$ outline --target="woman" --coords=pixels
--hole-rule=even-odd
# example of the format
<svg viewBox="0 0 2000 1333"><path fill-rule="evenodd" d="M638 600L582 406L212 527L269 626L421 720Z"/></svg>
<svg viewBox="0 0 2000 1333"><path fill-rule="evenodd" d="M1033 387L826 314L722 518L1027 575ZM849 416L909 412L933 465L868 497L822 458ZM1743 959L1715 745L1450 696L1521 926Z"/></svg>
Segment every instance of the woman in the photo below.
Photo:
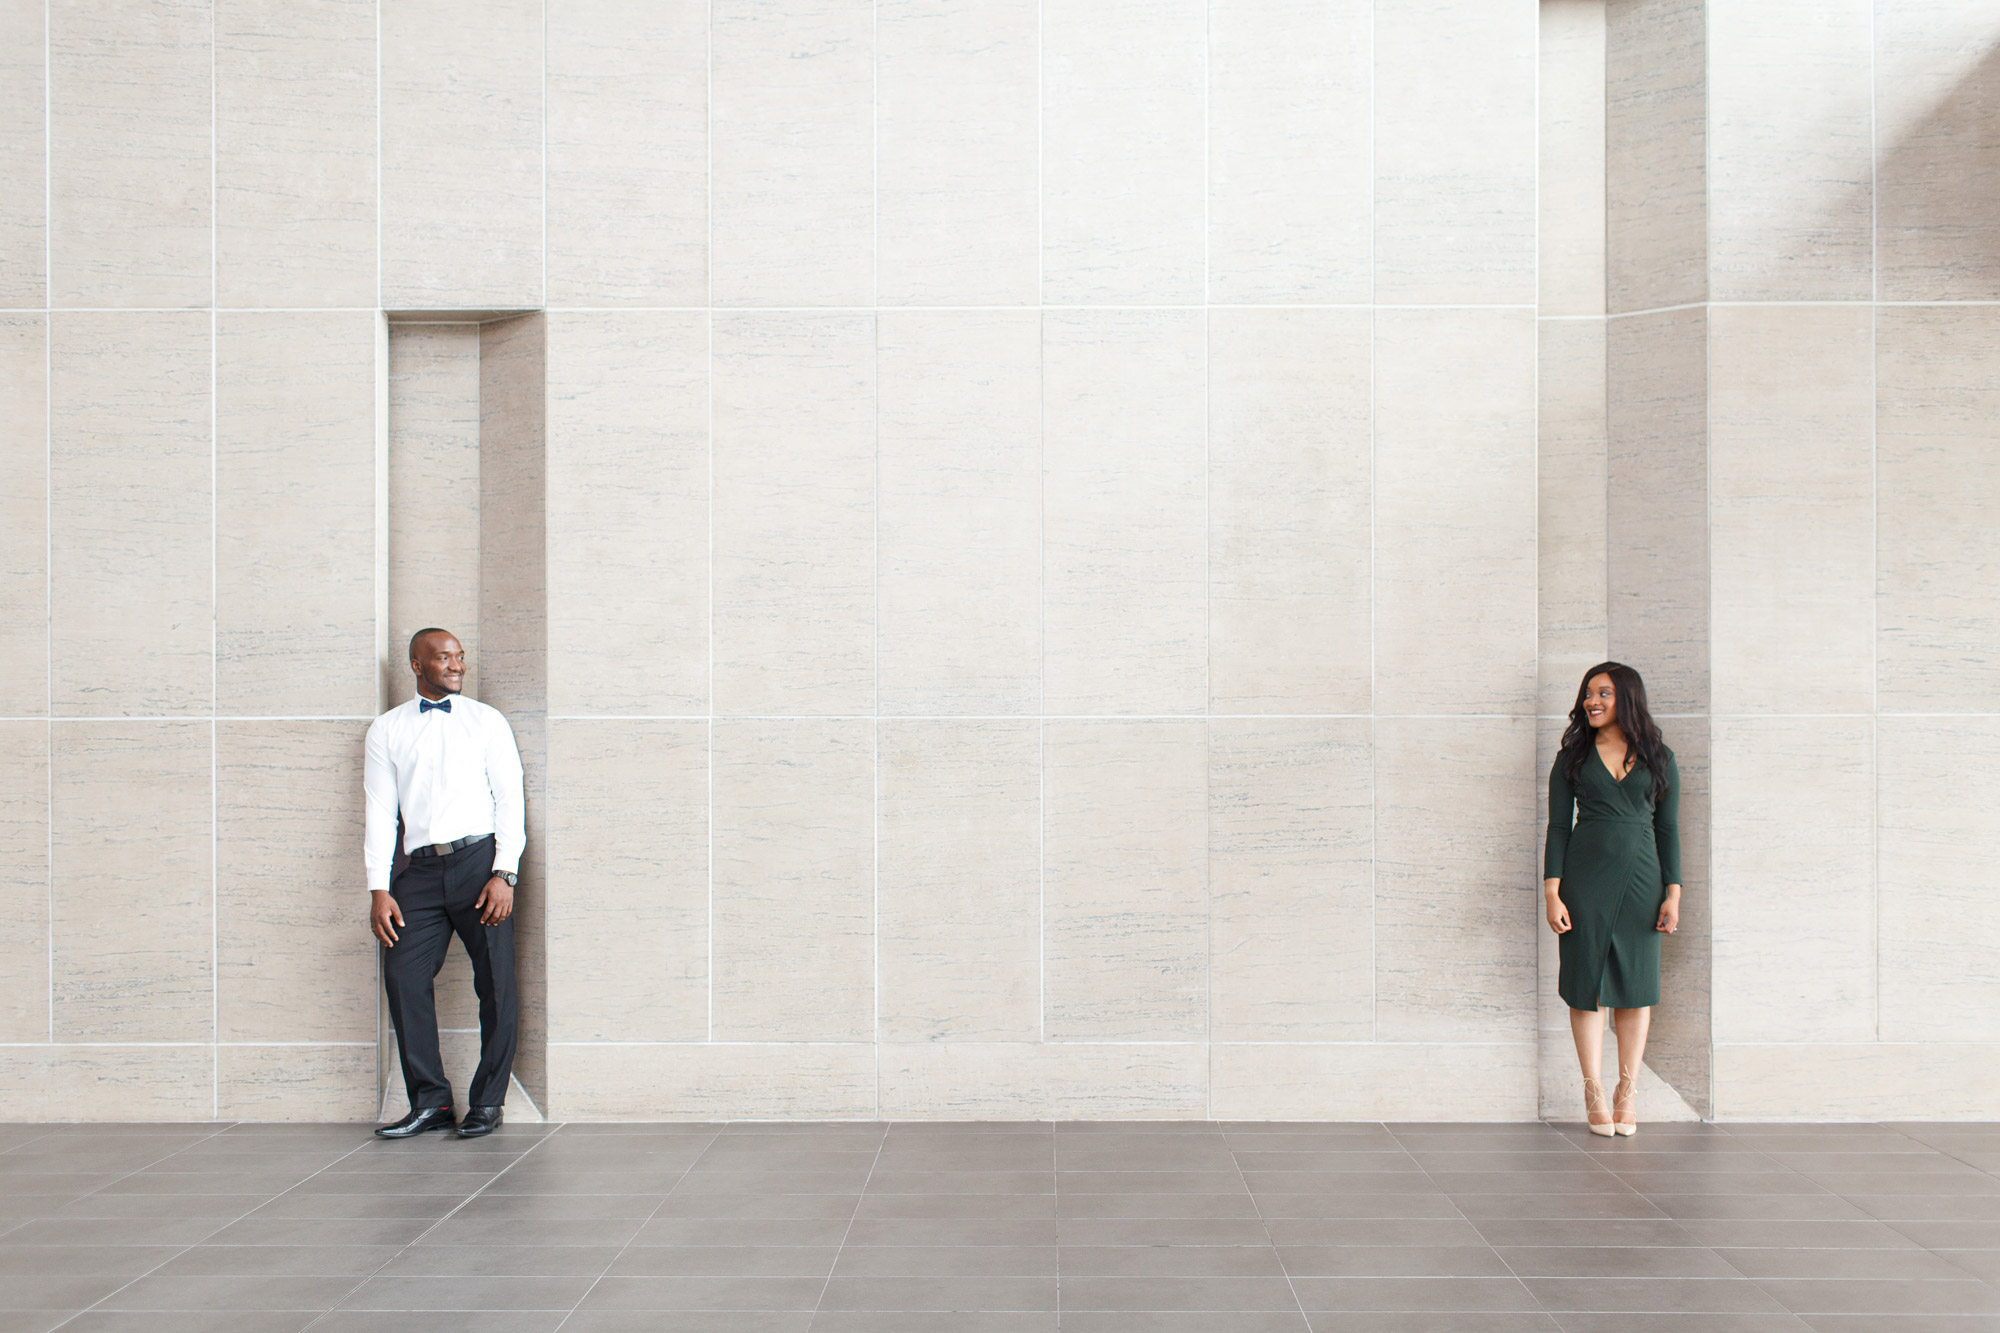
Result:
<svg viewBox="0 0 2000 1333"><path fill-rule="evenodd" d="M1632 667L1608 661L1587 671L1550 775L1544 894L1547 920L1559 938L1561 999L1569 1006L1572 1031L1583 1075L1586 1116L1591 1133L1603 1136L1636 1134L1636 1084L1653 1006L1659 1000L1660 936L1677 930L1681 894L1677 766L1648 710L1643 682ZM1621 1074L1610 1107L1605 1105L1601 1071L1604 1007L1612 1009Z"/></svg>

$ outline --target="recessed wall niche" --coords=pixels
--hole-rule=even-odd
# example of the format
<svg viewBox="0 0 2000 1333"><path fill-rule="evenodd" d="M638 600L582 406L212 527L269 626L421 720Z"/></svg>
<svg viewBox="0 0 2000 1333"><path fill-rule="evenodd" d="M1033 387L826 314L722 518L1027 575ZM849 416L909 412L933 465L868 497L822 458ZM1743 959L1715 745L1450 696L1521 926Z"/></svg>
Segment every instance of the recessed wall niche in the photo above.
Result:
<svg viewBox="0 0 2000 1333"><path fill-rule="evenodd" d="M514 1076L537 1111L547 1104L543 859L546 755L546 626L544 437L545 319L538 311L389 312L387 365L386 556L383 569L386 641L381 668L382 709L406 699L412 687L404 648L415 630L432 624L452 630L468 650L466 693L505 712L514 729L526 774L528 839L515 918L521 1022ZM437 982L440 1039L456 1093L462 1098L478 1059L478 1014L468 959L455 942ZM382 1017L383 1116L401 1116L404 1098L393 1032ZM509 1104L517 1120L529 1108Z"/></svg>

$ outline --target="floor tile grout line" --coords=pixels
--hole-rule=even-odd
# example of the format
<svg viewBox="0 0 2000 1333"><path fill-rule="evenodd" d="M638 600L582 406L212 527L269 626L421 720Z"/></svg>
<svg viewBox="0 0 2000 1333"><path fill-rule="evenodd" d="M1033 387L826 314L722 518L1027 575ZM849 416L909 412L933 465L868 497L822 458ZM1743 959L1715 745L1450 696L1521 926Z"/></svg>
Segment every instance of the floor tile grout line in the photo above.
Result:
<svg viewBox="0 0 2000 1333"><path fill-rule="evenodd" d="M1237 1151L1227 1131L1223 1130L1220 1134L1233 1166L1255 1212L1260 1227L1292 1295L1306 1333L1312 1333L1312 1319L1304 1309L1302 1299L1280 1249L1276 1243L1256 1193L1248 1187L1247 1177L1237 1156Z"/></svg>
<svg viewBox="0 0 2000 1333"><path fill-rule="evenodd" d="M458 1214L465 1206L480 1196L498 1180L560 1131L563 1125L557 1124L552 1130L537 1137L535 1142L500 1169L491 1173L486 1181L403 1245L392 1255L363 1275L327 1309L320 1311L298 1331L304 1333L317 1326L389 1266L422 1241L442 1224ZM358 1153L369 1147L374 1140L370 1137L352 1151Z"/></svg>
<svg viewBox="0 0 2000 1333"><path fill-rule="evenodd" d="M583 1306L597 1287L632 1247L634 1241L657 1216L675 1190L723 1136L725 1124L717 1124L709 1134L702 1148L681 1172L672 1186L665 1191L661 1200L620 1247L618 1251L598 1274L557 1324L552 1333L558 1333Z"/></svg>
<svg viewBox="0 0 2000 1333"><path fill-rule="evenodd" d="M820 1292L817 1297L808 1326L817 1322L833 1277L837 1273L861 1206L867 1196L867 1190L879 1165L882 1152L893 1129L893 1122L882 1122L884 1128L876 1141L876 1150L840 1240L834 1248L834 1254Z"/></svg>
<svg viewBox="0 0 2000 1333"><path fill-rule="evenodd" d="M204 1238L181 1247L161 1262L128 1280L89 1305L71 1314L50 1329L48 1333L53 1333L94 1310L137 1283L157 1273L163 1268L203 1245L211 1236L242 1220L276 1199L282 1197L306 1182L329 1170L334 1166L360 1150L361 1144L344 1153L248 1210L220 1226ZM224 1136L231 1130L245 1122L233 1121L223 1124L211 1133L202 1136L147 1165L124 1175L84 1197L92 1197L122 1180L138 1174L191 1148Z"/></svg>

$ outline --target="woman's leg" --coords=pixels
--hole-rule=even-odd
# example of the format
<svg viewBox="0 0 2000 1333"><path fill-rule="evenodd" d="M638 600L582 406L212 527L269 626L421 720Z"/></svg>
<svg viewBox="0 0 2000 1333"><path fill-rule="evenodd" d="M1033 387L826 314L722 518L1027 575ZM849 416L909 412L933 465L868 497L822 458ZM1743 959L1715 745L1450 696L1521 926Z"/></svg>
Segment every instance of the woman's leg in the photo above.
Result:
<svg viewBox="0 0 2000 1333"><path fill-rule="evenodd" d="M1618 1009L1613 1011L1613 1024L1617 1040L1619 1071L1619 1084L1613 1100L1614 1120L1621 1125L1636 1126L1636 1091L1638 1071L1642 1061L1650 1024L1650 1007Z"/></svg>
<svg viewBox="0 0 2000 1333"><path fill-rule="evenodd" d="M1584 1080L1586 1119L1593 1131L1605 1136L1612 1133L1612 1119L1601 1081L1601 1060L1605 1019L1601 1010L1586 1011L1570 1009L1572 1034Z"/></svg>

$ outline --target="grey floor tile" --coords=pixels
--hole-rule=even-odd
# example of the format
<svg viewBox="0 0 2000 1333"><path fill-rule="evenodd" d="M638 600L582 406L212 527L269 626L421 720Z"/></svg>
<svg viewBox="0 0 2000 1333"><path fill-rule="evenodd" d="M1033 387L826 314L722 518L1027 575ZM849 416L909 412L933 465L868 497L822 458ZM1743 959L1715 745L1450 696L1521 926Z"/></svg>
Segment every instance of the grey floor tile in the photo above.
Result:
<svg viewBox="0 0 2000 1333"><path fill-rule="evenodd" d="M1798 1173L1775 1171L1745 1171L1725 1173L1683 1173L1671 1170L1641 1169L1634 1170L1618 1169L1616 1177L1634 1189L1651 1197L1683 1195L1718 1196L1810 1196L1836 1193L1823 1184Z"/></svg>
<svg viewBox="0 0 2000 1333"><path fill-rule="evenodd" d="M675 1194L717 1194L743 1196L768 1195L850 1195L860 1193L868 1179L868 1172L762 1172L713 1170L688 1172L672 1186Z"/></svg>
<svg viewBox="0 0 2000 1333"><path fill-rule="evenodd" d="M1234 1172L1239 1165L1228 1144L1220 1138L1189 1141L1175 1136L1152 1135L1121 1139L1087 1139L1065 1141L1052 1152L1052 1166L1065 1171L1203 1171Z"/></svg>
<svg viewBox="0 0 2000 1333"><path fill-rule="evenodd" d="M1536 1246L1500 1248L1496 1251L1511 1271L1522 1278L1543 1277L1733 1279L1744 1274L1706 1247L1678 1246Z"/></svg>
<svg viewBox="0 0 2000 1333"><path fill-rule="evenodd" d="M1578 1197L1596 1195L1628 1195L1635 1187L1625 1179L1607 1170L1594 1170L1586 1172L1560 1171L1478 1171L1428 1172L1435 1186L1450 1195L1471 1194L1555 1195Z"/></svg>
<svg viewBox="0 0 2000 1333"><path fill-rule="evenodd" d="M678 1194L668 1196L653 1212L636 1214L642 1217L673 1218L714 1218L800 1220L849 1219L856 1215L857 1207L865 1202L859 1194L839 1195L749 1195Z"/></svg>
<svg viewBox="0 0 2000 1333"><path fill-rule="evenodd" d="M1981 1195L1949 1195L1914 1193L1860 1194L1848 1197L1847 1202L1865 1215L1893 1222L1910 1221L2000 1221L2000 1198Z"/></svg>
<svg viewBox="0 0 2000 1333"><path fill-rule="evenodd" d="M1276 1149L1236 1146L1232 1154L1236 1166L1246 1171L1301 1171L1342 1172L1407 1171L1417 1169L1417 1159L1407 1151L1392 1144L1382 1148L1364 1148Z"/></svg>
<svg viewBox="0 0 2000 1333"><path fill-rule="evenodd" d="M571 1310L586 1295L595 1279L581 1276L554 1277L508 1276L377 1276L367 1280L340 1302L340 1308L350 1310L407 1311L459 1310L498 1310L502 1311Z"/></svg>
<svg viewBox="0 0 2000 1333"><path fill-rule="evenodd" d="M1097 1195L1141 1194L1206 1195L1247 1194L1244 1178L1232 1165L1229 1169L1212 1171L1185 1170L1060 1170L1054 1174L1058 1194Z"/></svg>
<svg viewBox="0 0 2000 1333"><path fill-rule="evenodd" d="M15 1275L0 1283L0 1310L15 1311L58 1309L79 1310L92 1305L115 1291L131 1279L113 1275L88 1275L45 1274L41 1275Z"/></svg>
<svg viewBox="0 0 2000 1333"><path fill-rule="evenodd" d="M1688 1219L1680 1225L1696 1243L1719 1249L1746 1247L1828 1249L1913 1249L1917 1243L1897 1229L1875 1219L1766 1220Z"/></svg>
<svg viewBox="0 0 2000 1333"><path fill-rule="evenodd" d="M1366 1246L1288 1247L1280 1252L1285 1269L1292 1277L1508 1277L1510 1272L1491 1248L1481 1244L1474 1246Z"/></svg>
<svg viewBox="0 0 2000 1333"><path fill-rule="evenodd" d="M1431 1218L1308 1219L1272 1218L1264 1224L1277 1246L1413 1245L1418 1246L1477 1246L1489 1243L1472 1223L1458 1216Z"/></svg>
<svg viewBox="0 0 2000 1333"><path fill-rule="evenodd" d="M464 1195L405 1194L384 1196L356 1194L307 1194L291 1192L265 1202L258 1199L255 1211L256 1217L285 1218L378 1219L439 1218L466 1202Z"/></svg>
<svg viewBox="0 0 2000 1333"><path fill-rule="evenodd" d="M148 1245L181 1246L196 1243L215 1235L232 1224L228 1220L217 1218L157 1219L125 1219L37 1218L24 1220L0 1237L0 1249L16 1246L73 1245Z"/></svg>
<svg viewBox="0 0 2000 1333"><path fill-rule="evenodd" d="M599 1280L579 1307L579 1311L813 1311L826 1282L817 1278L733 1277L642 1277L608 1276Z"/></svg>
<svg viewBox="0 0 2000 1333"><path fill-rule="evenodd" d="M1809 1174L1883 1172L1896 1175L1963 1174L1969 1169L1967 1164L1949 1155L1934 1151L1872 1152L1834 1152L1803 1150L1767 1150L1768 1155L1783 1166Z"/></svg>
<svg viewBox="0 0 2000 1333"><path fill-rule="evenodd" d="M1548 1314L1482 1312L1476 1313L1312 1312L1308 1316L1312 1333L1560 1333L1559 1324Z"/></svg>
<svg viewBox="0 0 2000 1333"><path fill-rule="evenodd" d="M406 1248L381 1270L381 1276L465 1276L594 1277L606 1271L621 1249L616 1245L516 1244L496 1242L476 1244L423 1244Z"/></svg>
<svg viewBox="0 0 2000 1333"><path fill-rule="evenodd" d="M1266 1219L1428 1219L1462 1217L1461 1208L1443 1193L1410 1193L1396 1194L1313 1194L1261 1193L1255 1196L1256 1214Z"/></svg>
<svg viewBox="0 0 2000 1333"><path fill-rule="evenodd" d="M859 1150L815 1147L748 1139L718 1139L708 1145L694 1164L705 1170L736 1170L818 1172L858 1172L865 1175L878 1159L881 1150L871 1146Z"/></svg>
<svg viewBox="0 0 2000 1333"><path fill-rule="evenodd" d="M989 1140L924 1142L885 1148L876 1162L876 1170L901 1172L956 1171L1052 1171L1055 1165L1053 1146L1049 1141L1011 1136L990 1136Z"/></svg>
<svg viewBox="0 0 2000 1333"><path fill-rule="evenodd" d="M1981 1249L1977 1250L1946 1250L1938 1252L1939 1256L1964 1272L2000 1288L2000 1250Z"/></svg>
<svg viewBox="0 0 2000 1333"><path fill-rule="evenodd" d="M460 1213L438 1222L422 1231L420 1245L483 1245L487 1244L621 1246L634 1240L647 1223L637 1217L606 1218L600 1217L575 1218L511 1217Z"/></svg>
<svg viewBox="0 0 2000 1333"><path fill-rule="evenodd" d="M0 1333L49 1333L66 1324L80 1312L73 1310L24 1310L16 1311L0 1309Z"/></svg>
<svg viewBox="0 0 2000 1333"><path fill-rule="evenodd" d="M1773 1280L1760 1280L1760 1285L1786 1308L1800 1314L1920 1314L1981 1315L1991 1319L2000 1313L2000 1291L1978 1281L1910 1280Z"/></svg>
<svg viewBox="0 0 2000 1333"><path fill-rule="evenodd" d="M1239 1219L1260 1217L1260 1201L1256 1201L1246 1192L1216 1194L1148 1193L1098 1194L1065 1193L1054 1199L1054 1215L1061 1218L1142 1218ZM1265 1203L1261 1216L1273 1215Z"/></svg>
<svg viewBox="0 0 2000 1333"><path fill-rule="evenodd" d="M866 1181L867 1194L936 1195L1040 1195L1056 1192L1056 1180L1053 1173L1046 1171L899 1171L877 1170Z"/></svg>
<svg viewBox="0 0 2000 1333"><path fill-rule="evenodd" d="M1385 1170L1323 1171L1280 1171L1246 1170L1242 1179L1250 1191L1260 1195L1270 1193L1339 1195L1358 1194L1435 1193L1443 1187L1413 1162Z"/></svg>
<svg viewBox="0 0 2000 1333"><path fill-rule="evenodd" d="M1293 1128L1265 1132L1231 1129L1225 1132L1225 1141L1233 1150L1246 1151L1404 1151L1403 1144L1383 1127L1375 1125L1355 1125L1320 1130Z"/></svg>
<svg viewBox="0 0 2000 1333"><path fill-rule="evenodd" d="M1804 1326L1818 1333L1990 1333L1994 1323L1990 1317L1981 1315L1891 1314L1838 1315L1809 1314L1798 1317Z"/></svg>
<svg viewBox="0 0 2000 1333"><path fill-rule="evenodd" d="M1000 1217L1004 1219L1023 1219L1027 1217L1056 1217L1057 1195L864 1195L852 1212L857 1221L866 1217Z"/></svg>
<svg viewBox="0 0 2000 1333"><path fill-rule="evenodd" d="M1582 1151L1561 1152L1501 1150L1439 1150L1417 1149L1410 1152L1409 1161L1426 1172L1452 1174L1467 1172L1597 1173L1605 1170L1607 1166Z"/></svg>
<svg viewBox="0 0 2000 1333"><path fill-rule="evenodd" d="M433 1218L367 1219L337 1218L275 1218L260 1213L216 1228L202 1240L213 1245L333 1246L346 1245L403 1245L414 1241L437 1223Z"/></svg>
<svg viewBox="0 0 2000 1333"><path fill-rule="evenodd" d="M573 1314L561 1326L562 1333L808 1333L813 1321L812 1311L679 1311L672 1314L671 1320L663 1320L660 1312L596 1309L584 1309ZM408 1329L399 1329L395 1333L409 1333Z"/></svg>
<svg viewBox="0 0 2000 1333"><path fill-rule="evenodd" d="M172 1260L183 1248L175 1246L57 1244L0 1247L0 1284L16 1278L38 1276L104 1277L136 1277Z"/></svg>
<svg viewBox="0 0 2000 1333"><path fill-rule="evenodd" d="M932 1312L822 1311L810 1323L811 1333L1056 1333L1059 1328L1073 1328L1072 1324L1051 1312Z"/></svg>
<svg viewBox="0 0 2000 1333"><path fill-rule="evenodd" d="M205 1310L322 1311L333 1307L356 1285L353 1276L254 1275L171 1276L153 1275L137 1280L104 1300L103 1308L113 1310Z"/></svg>
<svg viewBox="0 0 2000 1333"><path fill-rule="evenodd" d="M839 1251L836 1246L692 1246L627 1248L608 1270L613 1276L662 1277L764 1277L825 1278L830 1274Z"/></svg>
<svg viewBox="0 0 2000 1333"><path fill-rule="evenodd" d="M1224 1312L1202 1311L1064 1311L1061 1320L1063 1333L1310 1333L1304 1315L1294 1309L1289 1311Z"/></svg>
<svg viewBox="0 0 2000 1333"><path fill-rule="evenodd" d="M1058 1267L1058 1250L1053 1246L977 1246L937 1247L921 1246L857 1247L850 1245L842 1248L832 1274L841 1279L881 1277L1052 1277L1067 1270Z"/></svg>
<svg viewBox="0 0 2000 1333"><path fill-rule="evenodd" d="M1694 1313L1713 1312L1778 1312L1786 1309L1756 1284L1746 1279L1665 1279L1616 1277L1612 1278L1525 1278L1524 1282L1544 1308L1553 1311Z"/></svg>
<svg viewBox="0 0 2000 1333"><path fill-rule="evenodd" d="M927 1222L859 1224L843 1218L784 1219L655 1217L645 1222L626 1239L635 1247L710 1245L839 1246L844 1239L856 1244L853 1228L868 1225L879 1227L905 1226L910 1229L893 1240L860 1242L865 1243L926 1243L917 1237L935 1234L940 1223ZM999 1239L983 1238L969 1243L1008 1243ZM1035 1224L1002 1224L1018 1226Z"/></svg>
<svg viewBox="0 0 2000 1333"><path fill-rule="evenodd" d="M1066 1246L1184 1246L1227 1245L1270 1246L1272 1225L1256 1218L1194 1219L1164 1218L1066 1218L1054 1223L1054 1240Z"/></svg>
<svg viewBox="0 0 2000 1333"><path fill-rule="evenodd" d="M555 1333L556 1328L566 1327L567 1311L425 1311L420 1321L412 1321L407 1312L335 1310L323 1316L311 1328L313 1333L513 1333Z"/></svg>
<svg viewBox="0 0 2000 1333"><path fill-rule="evenodd" d="M1743 1275L1758 1279L1962 1279L1968 1276L1965 1270L1926 1250L1913 1248L1875 1249L1733 1248L1723 1253L1728 1263Z"/></svg>
<svg viewBox="0 0 2000 1333"><path fill-rule="evenodd" d="M63 1333L299 1333L322 1316L314 1311L117 1311L91 1310L78 1315L75 1320L62 1326Z"/></svg>
<svg viewBox="0 0 2000 1333"><path fill-rule="evenodd" d="M1062 1248L1059 1268L1065 1283L1076 1277L1241 1277L1282 1278L1287 1272L1277 1251L1269 1246L1079 1246Z"/></svg>
<svg viewBox="0 0 2000 1333"><path fill-rule="evenodd" d="M1623 1193L1576 1195L1499 1193L1452 1194L1448 1201L1450 1206L1476 1222L1493 1219L1577 1220L1612 1219L1663 1219L1670 1213L1661 1204L1628 1190Z"/></svg>
<svg viewBox="0 0 2000 1333"><path fill-rule="evenodd" d="M1882 1223L1897 1234L1909 1238L1912 1242L1936 1249L2000 1249L2000 1220L1935 1220L1900 1220L1893 1223ZM7 1243L6 1238L0 1238L0 1243Z"/></svg>
<svg viewBox="0 0 2000 1333"><path fill-rule="evenodd" d="M1484 1242L1495 1246L1689 1246L1703 1243L1695 1239L1688 1226L1670 1220L1651 1218L1551 1219L1541 1218L1482 1218L1472 1224Z"/></svg>
<svg viewBox="0 0 2000 1333"><path fill-rule="evenodd" d="M1306 1312L1469 1312L1528 1313L1540 1309L1528 1289L1514 1278L1451 1278L1427 1277L1310 1278L1298 1277L1291 1282Z"/></svg>
<svg viewBox="0 0 2000 1333"><path fill-rule="evenodd" d="M1684 1220L1826 1220L1867 1218L1871 1215L1855 1202L1825 1193L1790 1195L1699 1194L1664 1194L1651 1197L1650 1201L1665 1215Z"/></svg>
<svg viewBox="0 0 2000 1333"><path fill-rule="evenodd" d="M370 1173L367 1175L322 1173L298 1182L289 1192L294 1195L394 1197L408 1195L464 1198L479 1188L482 1178L447 1172ZM274 1188L282 1189L286 1186L281 1183Z"/></svg>
<svg viewBox="0 0 2000 1333"><path fill-rule="evenodd" d="M1785 1312L1727 1312L1708 1311L1697 1313L1623 1312L1563 1312L1556 1316L1564 1333L1808 1333L1808 1327L1795 1316Z"/></svg>
<svg viewBox="0 0 2000 1333"><path fill-rule="evenodd" d="M400 1247L391 1245L270 1245L201 1245L178 1255L159 1269L161 1276L180 1277L285 1275L365 1277L395 1257Z"/></svg>
<svg viewBox="0 0 2000 1333"><path fill-rule="evenodd" d="M947 1311L1054 1311L1057 1307L1057 1283L1054 1277L835 1277L827 1283L819 1304L820 1310Z"/></svg>
<svg viewBox="0 0 2000 1333"><path fill-rule="evenodd" d="M507 1217L554 1221L574 1218L645 1219L663 1208L670 1197L662 1194L579 1194L571 1195L486 1193L465 1202L453 1215L459 1218Z"/></svg>
<svg viewBox="0 0 2000 1333"><path fill-rule="evenodd" d="M1280 1277L1104 1277L1064 1277L1061 1286L1061 1305L1066 1318L1071 1311L1133 1311L1296 1312L1300 1308L1291 1283Z"/></svg>
<svg viewBox="0 0 2000 1333"><path fill-rule="evenodd" d="M1815 1183L1845 1197L1892 1193L1929 1196L1974 1197L2000 1202L2000 1177L1967 1167L1950 1172L1812 1172L1807 1176Z"/></svg>

